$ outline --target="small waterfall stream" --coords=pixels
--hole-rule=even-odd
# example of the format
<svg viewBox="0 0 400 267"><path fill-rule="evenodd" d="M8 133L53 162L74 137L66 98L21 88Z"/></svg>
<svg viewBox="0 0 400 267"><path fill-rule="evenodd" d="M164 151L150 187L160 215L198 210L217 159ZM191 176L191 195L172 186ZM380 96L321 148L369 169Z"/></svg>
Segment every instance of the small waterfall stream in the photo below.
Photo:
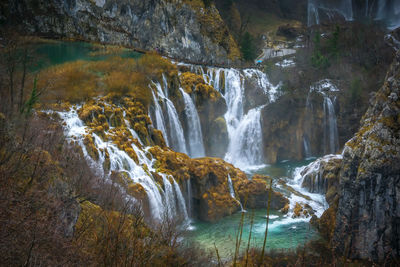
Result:
<svg viewBox="0 0 400 267"><path fill-rule="evenodd" d="M306 107L310 112L312 109L309 99L311 93L316 92L323 96L323 109L324 113L323 122L323 146L324 154L333 154L337 152L339 148L338 132L336 115L334 105L332 99L335 99L334 93L340 92L338 88L330 79L326 79L318 82L311 86L307 100Z"/></svg>
<svg viewBox="0 0 400 267"><path fill-rule="evenodd" d="M311 151L311 147L309 141L309 140L305 135L303 138L303 143L304 153L306 158L310 158L312 156Z"/></svg>
<svg viewBox="0 0 400 267"><path fill-rule="evenodd" d="M187 223L189 222L189 218L187 209L184 197L183 196L180 187L176 181L174 179L173 184L177 200L179 210L181 215L184 222Z"/></svg>
<svg viewBox="0 0 400 267"><path fill-rule="evenodd" d="M337 127L336 116L333 104L331 100L328 96L325 96L324 99L323 110L324 108L324 154L332 154L336 153L339 148L338 139L338 131Z"/></svg>
<svg viewBox="0 0 400 267"><path fill-rule="evenodd" d="M240 201L236 198L234 189L232 180L231 179L230 175L229 173L227 177L228 180L228 184L231 197L237 201L241 208L241 211L243 212L246 210L244 210L242 205Z"/></svg>
<svg viewBox="0 0 400 267"><path fill-rule="evenodd" d="M187 198L187 204L188 216L191 217L192 217L192 208L193 210L192 197L193 199L192 192L191 179L188 179L186 182Z"/></svg>
<svg viewBox="0 0 400 267"><path fill-rule="evenodd" d="M155 123L155 127L162 132L167 146L169 146L168 136L167 133L165 125L165 121L161 107L159 104L154 92L152 91L154 106L155 104L155 119L156 117Z"/></svg>

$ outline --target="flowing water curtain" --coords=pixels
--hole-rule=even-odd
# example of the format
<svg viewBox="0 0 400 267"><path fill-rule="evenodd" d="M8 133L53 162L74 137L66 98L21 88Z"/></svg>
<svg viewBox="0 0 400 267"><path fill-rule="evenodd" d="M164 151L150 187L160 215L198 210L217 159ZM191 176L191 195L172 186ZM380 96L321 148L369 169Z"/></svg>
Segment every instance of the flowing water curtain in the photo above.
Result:
<svg viewBox="0 0 400 267"><path fill-rule="evenodd" d="M323 101L322 105L323 111L323 148L324 154L333 154L337 152L339 148L339 143L337 123L336 112L335 113L334 100L337 98L333 95L340 91L338 88L330 79L325 79L313 84L310 88L309 94L307 98L306 107L307 112L311 111L312 114L312 106L309 100L309 96L314 92L315 92L323 96Z"/></svg>
<svg viewBox="0 0 400 267"><path fill-rule="evenodd" d="M189 156L193 158L200 157L205 157L205 151L203 142L203 138L201 126L199 116L196 107L193 102L192 98L180 87L180 91L182 94L185 106L185 111L187 122L188 128L187 126L188 131L187 138L189 150Z"/></svg>
<svg viewBox="0 0 400 267"><path fill-rule="evenodd" d="M323 106L324 114L324 152L325 154L329 153L332 154L336 153L339 148L338 139L338 133L336 117L335 111L332 100L331 100L329 96L324 96L324 102Z"/></svg>
<svg viewBox="0 0 400 267"><path fill-rule="evenodd" d="M138 157L138 164L124 151L119 149L115 144L110 141L105 141L94 133L90 134L93 139L96 151L99 156L98 159L93 159L89 154L83 141L86 135L87 128L79 117L77 111L72 109L68 112L60 112L58 113L65 123L65 133L69 141L77 141L83 151L85 158L96 171L110 179L111 173L125 173L133 182L141 185L145 191L148 199L150 213L153 219L157 221L161 221L167 213L168 219L175 219L182 217L183 221L186 225L188 221L188 214L186 204L180 187L173 177L162 173L158 173L163 177L163 183L164 189L160 191L160 186L149 173L157 171L152 168L154 159L152 157L148 158L149 153L146 153L146 148L143 150L139 148L132 141L132 147ZM110 166L108 172L104 174L105 156L106 152L109 156ZM135 134L131 136L137 136L136 132L132 129L128 129ZM104 134L111 134L108 131ZM146 170L142 166L147 166Z"/></svg>
<svg viewBox="0 0 400 267"><path fill-rule="evenodd" d="M182 125L179 118L178 114L174 105L170 99L166 97L164 91L168 91L168 89L163 90L162 85L158 82L153 82L153 86L155 87L158 98L155 96L155 92L152 91L153 96L153 100L155 103L156 128L162 131L167 144L172 147L175 151L187 154L186 141L184 134ZM167 112L167 122L160 105L158 102L159 100L163 103ZM166 78L165 79L165 83L167 87L167 85ZM168 125L168 128L165 126Z"/></svg>

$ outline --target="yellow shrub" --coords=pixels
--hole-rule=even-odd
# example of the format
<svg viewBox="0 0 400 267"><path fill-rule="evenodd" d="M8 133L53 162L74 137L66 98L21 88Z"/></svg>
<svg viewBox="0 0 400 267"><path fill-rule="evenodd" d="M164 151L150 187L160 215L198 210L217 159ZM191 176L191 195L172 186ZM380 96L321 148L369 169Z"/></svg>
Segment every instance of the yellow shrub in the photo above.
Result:
<svg viewBox="0 0 400 267"><path fill-rule="evenodd" d="M88 71L86 67L87 62L81 61L75 61L77 62L68 63L58 66L56 66L41 72L38 78L38 88L45 90L42 99L46 100L69 101L75 103L87 100L96 95L96 91L98 79L96 75Z"/></svg>
<svg viewBox="0 0 400 267"><path fill-rule="evenodd" d="M138 61L138 65L140 68L141 72L142 72L147 75L150 79L161 79L163 73L170 77L176 75L177 75L177 69L176 65L172 64L169 60L162 57L157 54L151 53L149 53L139 59Z"/></svg>
<svg viewBox="0 0 400 267"><path fill-rule="evenodd" d="M106 87L106 92L113 94L117 96L130 96L139 101L146 107L148 107L151 101L151 92L149 86L148 88L149 81L142 73L134 72L118 71L114 71L107 75L104 80Z"/></svg>

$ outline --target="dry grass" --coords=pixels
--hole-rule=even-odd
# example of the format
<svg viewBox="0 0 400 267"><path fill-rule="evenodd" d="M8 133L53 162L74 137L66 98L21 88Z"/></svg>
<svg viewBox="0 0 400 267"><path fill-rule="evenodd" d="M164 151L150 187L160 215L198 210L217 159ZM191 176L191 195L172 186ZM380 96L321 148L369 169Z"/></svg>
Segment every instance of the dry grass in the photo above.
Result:
<svg viewBox="0 0 400 267"><path fill-rule="evenodd" d="M138 59L124 59L120 57L114 57L106 60L90 62L86 61L77 61L51 67L40 72L38 76L38 87L46 93L41 97L42 103L66 102L77 103L85 101L96 96L110 94L116 97L130 96L141 102L147 108L151 101L151 92L148 86L151 80L161 80L163 73L169 77L177 76L177 68L170 61L155 54L148 54Z"/></svg>

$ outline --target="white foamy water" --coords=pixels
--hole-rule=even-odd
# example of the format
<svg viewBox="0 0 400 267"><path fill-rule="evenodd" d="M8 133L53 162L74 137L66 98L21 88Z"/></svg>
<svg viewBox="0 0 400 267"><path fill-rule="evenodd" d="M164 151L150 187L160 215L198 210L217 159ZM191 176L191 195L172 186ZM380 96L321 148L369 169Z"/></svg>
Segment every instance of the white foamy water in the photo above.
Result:
<svg viewBox="0 0 400 267"><path fill-rule="evenodd" d="M88 133L87 128L79 117L76 108L66 112L57 112L65 123L64 129L67 140L76 142L82 149L85 158L93 169L98 172L102 172L108 180L112 172L121 172L126 173L133 183L140 184L146 192L150 209L149 210L153 219L160 222L166 214L170 219L174 219L178 216L183 218L184 222L188 222L188 215L185 200L182 194L180 187L172 176L169 176L173 183L171 183L166 174L160 173L163 178L163 183L164 189L160 190L161 185L156 182L148 170L155 172L156 170L152 168L154 160L152 157L148 157L147 148L142 149L136 146L134 142L130 143L138 158L137 164L125 151L121 150L110 140L104 140L93 132L91 135L96 149L99 156L97 160L90 157L87 151L83 141L85 137ZM106 160L106 151L109 157L110 166L106 172L103 167ZM132 138L139 138L134 129L128 129L132 134ZM104 133L111 135L113 133L106 132Z"/></svg>

